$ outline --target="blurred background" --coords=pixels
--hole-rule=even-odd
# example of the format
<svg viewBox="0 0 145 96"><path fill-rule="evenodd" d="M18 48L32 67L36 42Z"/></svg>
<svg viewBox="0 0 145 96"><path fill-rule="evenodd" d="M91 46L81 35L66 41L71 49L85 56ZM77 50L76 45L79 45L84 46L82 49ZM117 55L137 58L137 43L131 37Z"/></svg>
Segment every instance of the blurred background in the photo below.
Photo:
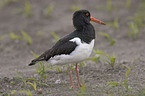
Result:
<svg viewBox="0 0 145 96"><path fill-rule="evenodd" d="M34 53L39 55L40 54L52 47L55 42L65 35L70 33L76 29L73 27L72 18L73 12L81 9L85 9L89 10L92 16L107 23L107 26L97 24L92 22L93 25L96 31L96 36L97 36L94 50L100 50L105 53L110 55L117 54L117 62L122 63L130 62L126 64L129 66L135 66L134 73L132 78L138 78L138 80L131 82L136 82L141 81L136 88L142 88L141 82L143 83L142 79L144 78L143 76L145 67L143 62L145 62L145 37L144 39L145 33L145 0L0 0L0 67L0 78L7 77L11 78L17 74L14 70L17 69L23 74L27 74L34 75L30 73L35 71L35 67L29 67L27 66L34 57ZM109 67L108 66L104 67L100 67L104 70ZM138 73L142 73L137 76L134 75ZM95 56L94 52L91 57ZM131 63L135 61L139 63Z"/></svg>

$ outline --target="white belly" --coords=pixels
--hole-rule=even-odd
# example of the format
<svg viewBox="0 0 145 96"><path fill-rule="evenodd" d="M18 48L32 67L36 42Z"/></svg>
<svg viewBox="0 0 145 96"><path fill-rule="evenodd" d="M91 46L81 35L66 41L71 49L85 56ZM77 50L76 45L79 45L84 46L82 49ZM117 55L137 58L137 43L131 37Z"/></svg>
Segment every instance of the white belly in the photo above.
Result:
<svg viewBox="0 0 145 96"><path fill-rule="evenodd" d="M67 64L78 63L88 58L91 54L94 46L94 41L96 40L93 40L89 43L91 44L88 44L84 42L82 43L80 39L76 37L77 38L75 38L69 41L74 42L78 45L75 50L75 52L74 50L71 54L67 55L64 54L55 56L54 57L49 59L49 63L52 64Z"/></svg>

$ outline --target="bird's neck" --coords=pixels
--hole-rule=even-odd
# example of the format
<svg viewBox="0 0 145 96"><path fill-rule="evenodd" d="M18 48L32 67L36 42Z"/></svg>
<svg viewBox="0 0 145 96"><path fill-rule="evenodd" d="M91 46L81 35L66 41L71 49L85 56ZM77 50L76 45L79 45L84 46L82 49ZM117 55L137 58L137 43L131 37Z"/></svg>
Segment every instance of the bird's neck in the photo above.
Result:
<svg viewBox="0 0 145 96"><path fill-rule="evenodd" d="M94 39L95 39L95 31L93 26L91 25L93 24L88 23L90 24L86 24L78 28L76 28L77 32L79 32L81 38L84 42L89 43Z"/></svg>

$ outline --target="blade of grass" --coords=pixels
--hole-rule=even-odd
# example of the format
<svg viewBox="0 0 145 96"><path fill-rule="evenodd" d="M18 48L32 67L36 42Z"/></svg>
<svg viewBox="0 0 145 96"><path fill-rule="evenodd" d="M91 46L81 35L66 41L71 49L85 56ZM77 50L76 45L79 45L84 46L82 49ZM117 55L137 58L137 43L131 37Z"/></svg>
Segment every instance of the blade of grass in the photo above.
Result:
<svg viewBox="0 0 145 96"><path fill-rule="evenodd" d="M60 39L58 35L54 32L50 32L51 36L52 35L57 42L59 39Z"/></svg>
<svg viewBox="0 0 145 96"><path fill-rule="evenodd" d="M112 11L112 0L107 0L107 9L108 11Z"/></svg>
<svg viewBox="0 0 145 96"><path fill-rule="evenodd" d="M32 43L31 37L25 32L22 30L21 31L21 32L23 36L24 40L26 40L29 45L33 44Z"/></svg>
<svg viewBox="0 0 145 96"><path fill-rule="evenodd" d="M130 8L131 6L132 0L126 0L126 4L127 8Z"/></svg>
<svg viewBox="0 0 145 96"><path fill-rule="evenodd" d="M114 45L116 42L113 38L112 40L110 36L109 35L109 34L102 32L98 32L98 34L103 36L110 42L110 46Z"/></svg>
<svg viewBox="0 0 145 96"><path fill-rule="evenodd" d="M44 14L49 15L51 15L53 11L54 7L54 2L52 2L52 4L51 2L45 10L44 9Z"/></svg>
<svg viewBox="0 0 145 96"><path fill-rule="evenodd" d="M34 89L36 92L37 88L36 82L32 83L31 82L27 82L27 84L31 85Z"/></svg>
<svg viewBox="0 0 145 96"><path fill-rule="evenodd" d="M116 29L120 28L119 27L119 23L118 18L115 18L114 21L106 23L111 26L112 26Z"/></svg>
<svg viewBox="0 0 145 96"><path fill-rule="evenodd" d="M112 38L106 33L102 32L98 32L98 34L103 36L109 40Z"/></svg>
<svg viewBox="0 0 145 96"><path fill-rule="evenodd" d="M128 36L133 38L134 41L136 38L140 33L140 32L136 23L132 22L131 22L129 23L128 24L129 28L128 32Z"/></svg>
<svg viewBox="0 0 145 96"><path fill-rule="evenodd" d="M27 1L25 1L24 6L24 13L25 13L27 17L31 17L32 13L31 15L31 4Z"/></svg>
<svg viewBox="0 0 145 96"><path fill-rule="evenodd" d="M71 11L75 11L83 9L82 8L82 6L80 5L71 5L70 8Z"/></svg>
<svg viewBox="0 0 145 96"><path fill-rule="evenodd" d="M20 39L21 39L21 37L17 35L14 34L14 32L10 32L10 36L13 40Z"/></svg>
<svg viewBox="0 0 145 96"><path fill-rule="evenodd" d="M28 95L26 96L33 96L33 95L30 90L19 90L18 93L23 93Z"/></svg>

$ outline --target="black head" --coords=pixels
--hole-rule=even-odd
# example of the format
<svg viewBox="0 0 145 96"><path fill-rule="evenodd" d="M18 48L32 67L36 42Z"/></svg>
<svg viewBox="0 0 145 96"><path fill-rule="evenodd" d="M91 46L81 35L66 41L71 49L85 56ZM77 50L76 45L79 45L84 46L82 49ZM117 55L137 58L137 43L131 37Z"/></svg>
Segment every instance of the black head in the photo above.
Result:
<svg viewBox="0 0 145 96"><path fill-rule="evenodd" d="M86 10L78 10L80 11L76 11L73 15L73 23L75 27L80 26L82 26L86 24L89 24L91 19L90 18L90 12Z"/></svg>
<svg viewBox="0 0 145 96"><path fill-rule="evenodd" d="M80 10L76 11L73 15L73 23L76 28L78 28L79 26L79 28L84 26L91 23L89 22L92 21L102 24L106 25L105 24L105 23L99 20L92 17L91 16L90 12L87 10Z"/></svg>

